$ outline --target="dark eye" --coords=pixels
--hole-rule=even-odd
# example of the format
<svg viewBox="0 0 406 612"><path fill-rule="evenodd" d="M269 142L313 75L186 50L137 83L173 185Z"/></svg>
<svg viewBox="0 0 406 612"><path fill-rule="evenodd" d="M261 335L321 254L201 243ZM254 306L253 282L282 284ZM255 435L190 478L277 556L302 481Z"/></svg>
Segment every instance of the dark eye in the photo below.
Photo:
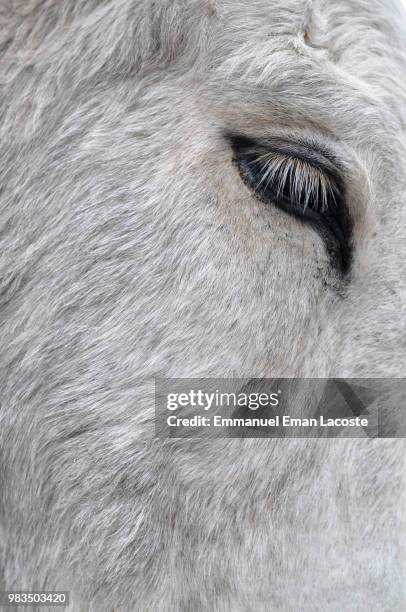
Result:
<svg viewBox="0 0 406 612"><path fill-rule="evenodd" d="M272 204L289 214L312 226L323 238L333 264L344 273L348 271L351 260L351 224L345 200L344 182L337 166L325 153L311 149L304 145L277 140L264 144L249 138L233 135L229 137L234 155L233 159L238 168L241 178L260 200L267 204Z"/></svg>

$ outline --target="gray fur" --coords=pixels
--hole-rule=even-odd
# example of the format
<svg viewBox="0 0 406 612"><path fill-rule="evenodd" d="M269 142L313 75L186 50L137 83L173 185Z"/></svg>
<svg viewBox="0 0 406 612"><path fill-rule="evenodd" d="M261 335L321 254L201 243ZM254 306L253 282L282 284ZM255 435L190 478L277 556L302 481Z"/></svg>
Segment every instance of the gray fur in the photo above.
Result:
<svg viewBox="0 0 406 612"><path fill-rule="evenodd" d="M0 374L1 557L7 589L70 589L73 609L78 612L119 610L140 612L399 611L405 609L405 449L403 440L266 440L160 441L153 438L153 376L255 377L278 376L356 376L397 377L405 375L406 231L406 31L404 11L396 0L277 0L173 0L64 0L2 0L0 7L0 141L1 145L0 272L1 335ZM222 132L227 128L254 135L304 135L334 151L345 167L350 205L355 222L355 255L350 283L346 287L330 265L322 240L311 230L276 209L264 208L241 182Z"/></svg>

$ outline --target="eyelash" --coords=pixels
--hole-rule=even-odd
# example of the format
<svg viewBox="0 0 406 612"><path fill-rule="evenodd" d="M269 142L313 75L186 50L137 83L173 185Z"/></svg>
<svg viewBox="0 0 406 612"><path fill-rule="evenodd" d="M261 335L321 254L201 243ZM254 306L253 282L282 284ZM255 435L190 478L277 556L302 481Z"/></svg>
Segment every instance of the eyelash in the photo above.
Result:
<svg viewBox="0 0 406 612"><path fill-rule="evenodd" d="M288 156L275 152L267 152L262 154L254 156L251 161L245 158L245 163L240 163L240 169L244 178L261 198L267 199L297 207L305 213L308 208L320 212L324 212L336 206L339 193L338 187L334 180L319 169L301 159Z"/></svg>

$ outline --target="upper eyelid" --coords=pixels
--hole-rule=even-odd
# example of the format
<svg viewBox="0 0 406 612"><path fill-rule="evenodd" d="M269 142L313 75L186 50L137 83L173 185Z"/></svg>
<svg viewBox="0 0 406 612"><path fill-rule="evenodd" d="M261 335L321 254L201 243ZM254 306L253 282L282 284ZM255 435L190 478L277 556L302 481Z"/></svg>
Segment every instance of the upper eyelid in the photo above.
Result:
<svg viewBox="0 0 406 612"><path fill-rule="evenodd" d="M227 133L226 137L229 141L235 154L249 153L252 154L261 151L267 153L271 152L283 154L289 157L300 159L323 171L338 181L342 181L343 168L341 163L334 154L319 146L301 139L295 141L286 139L270 137L265 139L261 138L255 138L239 134Z"/></svg>

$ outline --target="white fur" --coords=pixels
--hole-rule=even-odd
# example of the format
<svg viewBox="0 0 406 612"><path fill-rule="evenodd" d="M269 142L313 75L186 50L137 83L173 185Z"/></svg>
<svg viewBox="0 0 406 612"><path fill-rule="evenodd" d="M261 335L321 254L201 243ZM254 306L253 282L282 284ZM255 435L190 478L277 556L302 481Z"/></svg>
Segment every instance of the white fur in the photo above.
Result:
<svg viewBox="0 0 406 612"><path fill-rule="evenodd" d="M397 0L250 0L161 0L157 2L138 0L2 0L0 7L0 141L1 145L0 274L1 335L0 376L0 422L1 550L5 589L70 589L73 611L220 611L400 611L405 608L404 491L404 440L158 440L153 437L154 376L225 377L309 376L401 377L405 374L406 260L406 159L405 16ZM348 285L332 268L322 240L311 228L254 198L233 166L225 129L260 137L303 137L334 152L345 170L349 206L354 220L354 260Z"/></svg>

